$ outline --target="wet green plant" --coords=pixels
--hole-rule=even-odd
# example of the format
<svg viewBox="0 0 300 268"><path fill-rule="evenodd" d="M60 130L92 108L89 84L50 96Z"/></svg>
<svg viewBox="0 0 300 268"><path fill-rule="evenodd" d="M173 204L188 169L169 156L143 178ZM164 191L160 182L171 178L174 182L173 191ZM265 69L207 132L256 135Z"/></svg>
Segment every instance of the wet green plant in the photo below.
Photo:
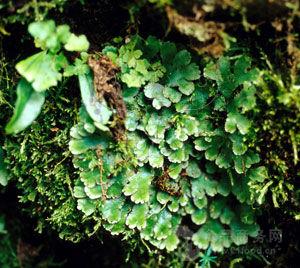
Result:
<svg viewBox="0 0 300 268"><path fill-rule="evenodd" d="M269 177L264 183L258 182L251 183L250 186L260 203L264 203L265 199L269 195L275 208L289 204L288 213L296 218L299 217L299 190L296 182L300 175L297 167L299 164L299 157L298 155L300 138L299 111L300 106L299 87L296 79L290 78L291 83L284 82L283 78L273 70L267 69L261 72L260 78L257 83L261 90L259 101L260 117L255 120L258 134L257 143L263 157L265 165L268 169Z"/></svg>
<svg viewBox="0 0 300 268"><path fill-rule="evenodd" d="M26 24L34 20L36 21L40 21L45 19L49 12L53 10L57 11L62 12L68 0L62 0L40 1L32 0L24 2L17 2L10 0L6 0L1 2L0 7L0 35L8 35L12 34L5 27L10 24L19 23Z"/></svg>
<svg viewBox="0 0 300 268"><path fill-rule="evenodd" d="M30 128L25 130L14 137L7 137L4 143L5 159L5 163L9 170L8 177L16 186L19 192L19 201L22 205L25 212L33 218L38 232L46 232L53 230L58 234L60 238L77 242L87 237L94 232L92 223L89 218L83 219L81 215L77 213L76 201L71 190L73 186L73 181L77 178L77 173L72 164L72 156L68 150L69 132L77 117L77 111L76 107L78 100L76 97L71 100L66 99L73 91L67 88L65 82L54 90L48 91L48 97L42 109L40 118L32 124Z"/></svg>
<svg viewBox="0 0 300 268"><path fill-rule="evenodd" d="M184 219L190 219L194 232L192 240L201 250L210 247L214 251L220 251L234 243L238 245L246 243L249 236L256 236L259 228L255 221L255 214L251 206L253 202L248 184L251 181L264 181L267 176L266 169L258 164L260 159L253 146L255 135L249 116L255 106L256 90L252 82L257 77L257 71L250 68L250 59L242 55L236 58L223 57L217 62L207 63L202 76L198 65L192 61L191 54L185 50L178 50L173 43L163 42L151 37L145 40L135 37L119 48L108 46L103 51L121 70L119 78L123 83L123 96L127 108L126 131L126 139L121 141L114 140L109 130L111 117L106 116L107 128L97 126L93 121L87 108L81 110L79 123L71 131L70 151L75 155L74 164L80 171L80 177L74 189L75 196L78 200L78 208L87 216L92 215L100 220L103 226L113 234L122 234L127 238L138 231L142 239L161 249L174 250L180 241L177 231ZM93 88L92 78L87 75L81 87Z"/></svg>
<svg viewBox="0 0 300 268"><path fill-rule="evenodd" d="M256 136L251 120L256 103L256 89L253 83L259 73L252 67L250 58L244 55L233 57L224 56L216 62L202 63L203 69L192 59L192 55L185 49L178 49L174 43L161 41L151 36L145 40L136 35L121 47L107 46L102 52L120 71L117 78L122 84L122 100L126 106L126 118L123 122L118 116L120 102L112 106L108 98L103 97L96 87L102 77L95 71L94 75L87 64L89 44L85 37L71 34L67 25L56 26L52 20L30 24L29 31L42 51L18 63L15 67L23 77L17 87L17 102L13 117L5 128L7 133L18 133L32 123L38 116L45 100L45 92L59 83L63 76L78 76L82 102L77 123L70 131L69 149L74 156L73 163L79 174L71 194L77 199L77 208L83 212L82 217L94 220L93 230L102 226L113 235L122 234L126 239L138 233L142 241L147 241L155 247L169 251L175 250L180 242L179 228L183 221L191 221L192 241L200 249L220 252L234 244L239 245L247 243L249 236L255 237L259 229L252 206L254 202L248 184L255 181L263 182L267 176L266 167L259 165L260 160L254 145ZM62 205L51 193L54 188L51 184L50 188L41 187L41 197L53 201L58 210L51 213L52 219L59 229L65 214L72 217L74 207L69 208L70 195L65 188L55 189L55 193L69 200ZM53 172L51 164L49 172L62 184L73 185L64 169ZM32 191L24 197L35 202L36 192L27 180L23 180L21 187ZM69 64L64 50L81 52L81 56L75 59L74 64ZM41 186L45 182L37 175L34 180ZM114 133L119 126L121 135L115 137ZM54 115L48 114L43 117L49 121ZM23 145L30 138L29 134L24 136ZM25 171L17 167L13 172L18 173ZM61 233L62 237L70 237L71 233ZM63 132L65 143L67 127ZM7 147L13 157L13 148ZM38 125L36 135L42 129ZM48 145L43 139L40 145Z"/></svg>
<svg viewBox="0 0 300 268"><path fill-rule="evenodd" d="M19 82L17 86L17 97L16 106L13 116L6 126L6 133L10 134L20 132L32 123L38 116L45 101L46 92L50 87L57 86L58 82L61 81L63 76L66 77L87 72L88 68L85 62L87 59L87 51L89 47L89 43L84 35L77 36L70 32L69 26L63 25L56 26L54 21L49 21L35 22L30 24L28 28L29 33L33 36L36 47L41 48L42 51L35 54L17 63L16 68L23 78ZM63 51L76 52L82 53L74 60L74 64L69 63Z"/></svg>

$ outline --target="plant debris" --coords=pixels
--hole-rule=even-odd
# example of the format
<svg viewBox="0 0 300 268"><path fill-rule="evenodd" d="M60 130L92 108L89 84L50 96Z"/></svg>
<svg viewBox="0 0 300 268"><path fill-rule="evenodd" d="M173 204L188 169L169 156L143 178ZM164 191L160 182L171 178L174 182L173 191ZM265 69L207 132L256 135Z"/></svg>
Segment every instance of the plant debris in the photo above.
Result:
<svg viewBox="0 0 300 268"><path fill-rule="evenodd" d="M223 39L223 37L225 26L223 23L212 21L205 21L205 11L201 9L194 7L195 18L187 17L181 15L174 9L167 5L166 10L167 15L170 24L169 28L174 27L181 33L195 39L199 42L199 47L197 44L196 49L201 53L208 53L215 57L217 57L221 55L225 49L225 45Z"/></svg>
<svg viewBox="0 0 300 268"><path fill-rule="evenodd" d="M105 99L110 107L116 112L113 122L111 126L112 132L116 140L124 140L125 125L124 124L126 116L126 107L122 95L121 88L120 84L116 81L116 75L119 70L117 66L112 63L112 61L105 56L101 56L98 60L92 57L89 58L88 63L93 71L94 75L94 86L97 96L98 100Z"/></svg>

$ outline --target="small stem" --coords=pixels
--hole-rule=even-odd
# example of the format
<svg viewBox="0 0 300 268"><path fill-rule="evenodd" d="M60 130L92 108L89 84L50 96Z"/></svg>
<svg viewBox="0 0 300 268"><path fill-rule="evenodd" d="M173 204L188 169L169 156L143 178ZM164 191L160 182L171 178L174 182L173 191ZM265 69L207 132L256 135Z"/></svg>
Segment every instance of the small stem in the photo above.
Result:
<svg viewBox="0 0 300 268"><path fill-rule="evenodd" d="M295 166L297 164L299 159L298 156L297 144L295 134L293 130L290 130L289 132L291 139L293 151L294 157L294 162Z"/></svg>

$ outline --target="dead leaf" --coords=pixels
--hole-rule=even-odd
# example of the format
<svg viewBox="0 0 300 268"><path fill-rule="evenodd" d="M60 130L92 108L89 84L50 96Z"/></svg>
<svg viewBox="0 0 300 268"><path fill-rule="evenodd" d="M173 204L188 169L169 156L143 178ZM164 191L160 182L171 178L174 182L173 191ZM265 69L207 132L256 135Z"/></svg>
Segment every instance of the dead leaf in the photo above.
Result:
<svg viewBox="0 0 300 268"><path fill-rule="evenodd" d="M122 95L121 88L120 84L116 81L116 75L119 70L117 66L113 64L111 60L105 56L101 56L98 60L90 56L88 63L93 71L94 75L94 87L96 91L97 98L100 100L105 99L108 104L112 109L116 111L113 122L111 126L112 133L117 140L124 140L125 125L126 111L126 107Z"/></svg>

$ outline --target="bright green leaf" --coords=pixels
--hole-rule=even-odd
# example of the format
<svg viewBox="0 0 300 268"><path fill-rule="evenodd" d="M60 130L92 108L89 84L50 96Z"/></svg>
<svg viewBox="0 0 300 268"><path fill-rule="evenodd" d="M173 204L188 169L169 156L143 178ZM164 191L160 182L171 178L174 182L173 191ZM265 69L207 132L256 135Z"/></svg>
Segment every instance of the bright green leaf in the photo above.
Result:
<svg viewBox="0 0 300 268"><path fill-rule="evenodd" d="M27 127L36 119L40 112L45 100L45 96L44 92L35 92L31 86L26 80L22 79L18 84L17 89L17 100L15 106L14 114L6 126L5 130L7 134L14 134L18 133L23 130Z"/></svg>

